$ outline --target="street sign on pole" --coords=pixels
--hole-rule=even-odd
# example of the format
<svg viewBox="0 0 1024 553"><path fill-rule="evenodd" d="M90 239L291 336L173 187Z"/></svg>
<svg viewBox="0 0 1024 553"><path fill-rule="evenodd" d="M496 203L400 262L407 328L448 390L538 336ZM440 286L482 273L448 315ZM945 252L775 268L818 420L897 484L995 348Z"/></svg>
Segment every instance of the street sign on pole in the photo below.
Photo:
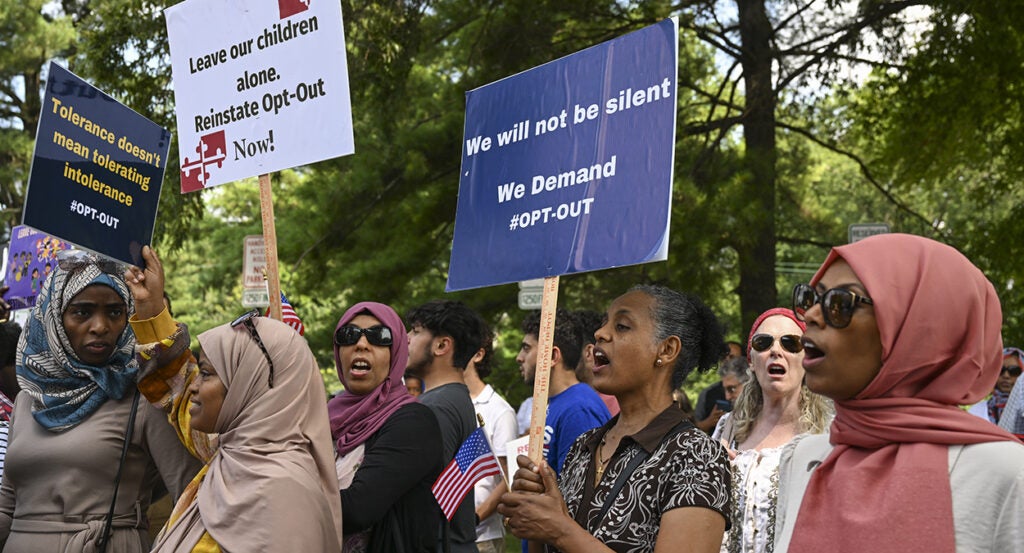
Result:
<svg viewBox="0 0 1024 553"><path fill-rule="evenodd" d="M867 237L879 234L885 234L890 232L890 228L888 224L884 223L861 223L857 224L850 224L848 228L848 243L854 243Z"/></svg>
<svg viewBox="0 0 1024 553"><path fill-rule="evenodd" d="M543 288L544 278L538 278L519 282L518 303L519 308L523 310L535 310L540 309L542 304Z"/></svg>
<svg viewBox="0 0 1024 553"><path fill-rule="evenodd" d="M264 239L263 235L251 235L245 237L243 251L243 290L242 305L247 308L258 307L267 307L269 303L269 296L265 274L267 263Z"/></svg>

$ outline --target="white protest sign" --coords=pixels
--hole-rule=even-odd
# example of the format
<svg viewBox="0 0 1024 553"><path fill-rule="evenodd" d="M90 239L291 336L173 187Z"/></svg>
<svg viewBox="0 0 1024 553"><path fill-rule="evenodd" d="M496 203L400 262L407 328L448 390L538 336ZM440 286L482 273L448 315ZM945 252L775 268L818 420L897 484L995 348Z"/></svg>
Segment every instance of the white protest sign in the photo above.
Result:
<svg viewBox="0 0 1024 553"><path fill-rule="evenodd" d="M263 235L251 235L244 238L243 264L243 291L242 306L247 307L265 307L269 305L269 294L266 280L264 275L267 265L265 242Z"/></svg>
<svg viewBox="0 0 1024 553"><path fill-rule="evenodd" d="M526 435L506 443L506 458L508 479L510 485L515 473L518 469L517 457L520 455L528 455L529 451L529 441L530 437Z"/></svg>
<svg viewBox="0 0 1024 553"><path fill-rule="evenodd" d="M190 0L165 9L170 47L176 107L183 193L355 152L346 58L340 3L335 0Z"/></svg>

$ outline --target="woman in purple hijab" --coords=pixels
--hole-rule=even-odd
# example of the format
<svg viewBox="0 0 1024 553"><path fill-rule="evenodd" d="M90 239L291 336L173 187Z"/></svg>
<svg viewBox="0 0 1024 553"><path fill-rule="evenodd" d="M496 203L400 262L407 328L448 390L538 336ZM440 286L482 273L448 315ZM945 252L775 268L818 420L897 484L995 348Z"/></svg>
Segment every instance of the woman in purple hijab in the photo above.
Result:
<svg viewBox="0 0 1024 553"><path fill-rule="evenodd" d="M328 403L331 428L335 443L342 504L351 507L343 510L344 552L378 552L433 553L437 549L438 530L444 517L430 489L443 467L440 429L435 416L429 408L416 402L401 381L408 359L408 343L404 323L390 306L372 302L361 302L348 309L338 322L334 336L334 354L338 376L346 389Z"/></svg>

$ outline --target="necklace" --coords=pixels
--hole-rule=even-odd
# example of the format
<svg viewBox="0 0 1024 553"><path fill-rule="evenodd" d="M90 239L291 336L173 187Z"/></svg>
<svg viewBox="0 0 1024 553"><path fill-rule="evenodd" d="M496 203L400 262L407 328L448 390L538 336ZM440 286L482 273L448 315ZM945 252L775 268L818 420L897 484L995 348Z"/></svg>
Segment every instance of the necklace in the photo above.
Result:
<svg viewBox="0 0 1024 553"><path fill-rule="evenodd" d="M595 487L598 485L602 478L606 468L611 458L614 454L614 450L607 458L601 459L604 447L606 444L606 439L603 437L597 450L597 455L596 459L598 462L595 473Z"/></svg>

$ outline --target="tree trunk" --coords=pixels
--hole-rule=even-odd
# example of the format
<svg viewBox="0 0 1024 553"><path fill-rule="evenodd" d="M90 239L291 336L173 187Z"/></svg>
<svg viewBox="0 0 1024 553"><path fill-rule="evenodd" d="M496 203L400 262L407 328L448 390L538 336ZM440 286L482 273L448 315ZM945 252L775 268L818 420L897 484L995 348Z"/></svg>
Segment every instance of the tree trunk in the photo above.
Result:
<svg viewBox="0 0 1024 553"><path fill-rule="evenodd" d="M744 329L748 329L760 312L778 305L775 277L776 247L775 222L776 140L775 135L775 111L777 99L772 80L773 56L771 42L773 30L767 15L764 0L737 0L739 28L742 45L742 59L746 100L746 111L743 124L746 162L749 176L748 193L749 203L743 208L757 211L742 218L749 224L744 238L736 244L740 276L738 292Z"/></svg>

